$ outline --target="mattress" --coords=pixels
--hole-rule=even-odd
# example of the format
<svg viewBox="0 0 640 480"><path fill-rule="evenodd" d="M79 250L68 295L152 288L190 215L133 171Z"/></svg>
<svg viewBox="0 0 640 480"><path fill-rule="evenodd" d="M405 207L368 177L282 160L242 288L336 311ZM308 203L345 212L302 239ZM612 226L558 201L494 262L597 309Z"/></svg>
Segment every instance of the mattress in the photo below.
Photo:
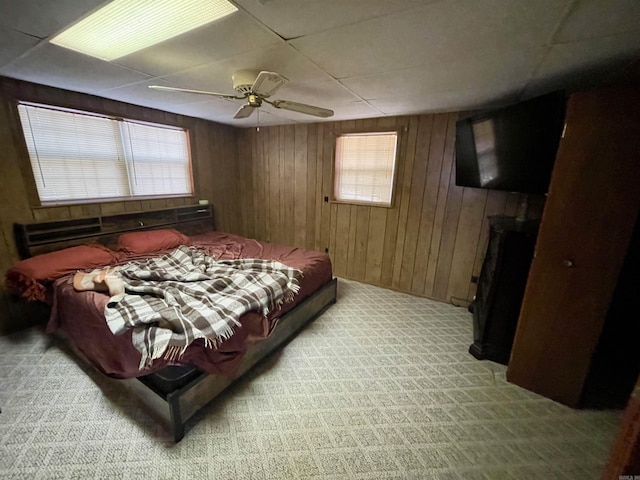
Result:
<svg viewBox="0 0 640 480"><path fill-rule="evenodd" d="M103 312L109 297L104 293L93 291L78 292L73 287L71 274L54 281L52 287L52 312L47 327L47 333L61 332L75 348L99 371L114 378L128 378L145 376L172 366L161 374L168 380L166 388L171 388L175 382L186 382L194 375L193 369L216 375L233 376L249 345L270 335L282 314L294 307L332 279L331 263L327 254L286 246L271 244L220 232L211 232L190 238L192 245L202 248L217 259L252 258L275 260L302 271L301 287L293 302L285 304L265 317L255 312L250 312L242 316L234 334L215 349L206 348L201 340L194 341L179 360L156 359L149 369L139 370L140 354L133 346L130 332L117 336L112 334L106 323ZM121 264L140 258L140 254L122 257Z"/></svg>

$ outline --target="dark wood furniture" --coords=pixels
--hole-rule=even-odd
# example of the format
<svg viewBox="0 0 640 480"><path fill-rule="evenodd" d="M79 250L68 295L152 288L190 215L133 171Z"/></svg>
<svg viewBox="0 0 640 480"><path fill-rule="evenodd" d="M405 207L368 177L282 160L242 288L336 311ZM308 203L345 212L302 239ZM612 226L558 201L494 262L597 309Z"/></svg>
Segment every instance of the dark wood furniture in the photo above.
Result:
<svg viewBox="0 0 640 480"><path fill-rule="evenodd" d="M107 246L115 246L119 235L126 232L167 228L175 228L187 234L194 234L213 229L215 225L213 210L211 205L193 205L99 216L78 218L65 220L24 223L14 223L14 232L17 246L20 256L24 258L84 243L98 242Z"/></svg>
<svg viewBox="0 0 640 480"><path fill-rule="evenodd" d="M640 207L640 93L640 89L624 87L581 92L570 96L567 109L565 134L561 141L539 230L535 257L531 266L506 379L516 384L570 406L579 406L583 389L629 244Z"/></svg>
<svg viewBox="0 0 640 480"><path fill-rule="evenodd" d="M274 331L265 339L250 345L236 374L232 377L215 376L200 372L185 385L169 392L163 392L138 379L119 380L129 389L170 429L176 442L182 439L185 433L185 424L190 419L235 381L241 377L255 365L289 341L303 328L336 302L337 279L333 278L318 291L281 317Z"/></svg>
<svg viewBox="0 0 640 480"><path fill-rule="evenodd" d="M476 297L472 305L473 319L474 343L469 347L469 352L478 359L486 359L504 364L508 363L530 265L533 257L537 228L537 221L516 221L513 217L501 216L490 216L489 221L489 239L487 249L478 282Z"/></svg>
<svg viewBox="0 0 640 480"><path fill-rule="evenodd" d="M336 302L337 279L333 278L318 290L280 318L275 328L266 339L250 344L240 366L233 377L210 375L195 369L180 372L184 382L169 382L167 388L158 388L164 381L155 382L148 377L123 380L115 380L132 392L172 433L176 443L185 435L185 423L237 379L266 357L290 340L305 326ZM212 230L214 221L213 211L211 205L194 205L188 206L69 220L15 224L14 228L18 250L24 258L84 243L96 242L111 247L115 246L118 236L125 232L164 228L174 228L186 234L193 235ZM86 363L91 363L69 342L68 346ZM165 377L171 379L173 371Z"/></svg>

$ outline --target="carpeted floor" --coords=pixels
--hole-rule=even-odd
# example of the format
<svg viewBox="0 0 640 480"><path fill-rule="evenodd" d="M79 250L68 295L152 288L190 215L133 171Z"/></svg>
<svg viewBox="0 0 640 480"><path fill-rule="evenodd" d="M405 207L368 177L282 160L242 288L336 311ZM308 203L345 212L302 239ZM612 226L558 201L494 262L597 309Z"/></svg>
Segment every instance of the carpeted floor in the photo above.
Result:
<svg viewBox="0 0 640 480"><path fill-rule="evenodd" d="M186 437L178 444L115 382L80 366L57 347L51 346L41 330L36 328L0 339L0 477L11 479L65 478L192 479L406 478L423 479L598 479L618 428L620 412L574 411L505 382L504 366L475 359L466 352L472 336L471 315L464 309L341 279L338 303L303 331L297 338L217 399L189 427Z"/></svg>

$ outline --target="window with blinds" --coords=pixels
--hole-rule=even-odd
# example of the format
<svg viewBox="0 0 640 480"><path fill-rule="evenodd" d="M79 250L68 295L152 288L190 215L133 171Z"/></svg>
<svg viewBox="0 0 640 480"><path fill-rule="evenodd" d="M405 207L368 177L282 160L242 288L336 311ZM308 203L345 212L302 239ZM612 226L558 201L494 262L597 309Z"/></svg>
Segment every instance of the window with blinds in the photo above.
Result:
<svg viewBox="0 0 640 480"><path fill-rule="evenodd" d="M391 206L393 189L398 136L397 132L374 132L370 133L345 134L337 136L334 175L334 199L338 201L373 204L384 206Z"/></svg>
<svg viewBox="0 0 640 480"><path fill-rule="evenodd" d="M65 202L161 196L193 195L193 187L189 149L188 132L180 128L139 122L73 110L20 102L18 109L39 197L42 204Z"/></svg>

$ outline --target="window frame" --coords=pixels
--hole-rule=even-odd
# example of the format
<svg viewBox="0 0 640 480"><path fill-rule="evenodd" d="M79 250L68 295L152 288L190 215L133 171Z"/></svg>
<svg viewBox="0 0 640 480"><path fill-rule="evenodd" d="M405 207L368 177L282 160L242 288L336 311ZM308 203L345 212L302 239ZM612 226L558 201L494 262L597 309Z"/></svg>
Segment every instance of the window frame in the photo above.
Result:
<svg viewBox="0 0 640 480"><path fill-rule="evenodd" d="M193 129L181 124L154 121L134 115L122 115L118 113L108 113L75 105L69 106L61 104L20 97L13 100L10 105L13 131L18 151L19 162L19 168L25 181L25 185L30 205L34 209L70 206L95 205L113 203L148 201L181 198L197 198L198 194L197 181L196 183L197 170L193 148ZM18 108L20 104L33 106L110 119L117 121L127 121L139 124L185 131L189 164L191 188L192 193L107 197L98 197L82 199L77 199L42 201L39 194L28 148Z"/></svg>
<svg viewBox="0 0 640 480"><path fill-rule="evenodd" d="M385 208L395 208L397 195L399 162L401 161L404 144L404 133L407 129L406 126L393 126L395 127L354 128L346 129L334 132L331 171L331 190L329 199L331 204L363 206ZM336 163L337 143L338 137L353 134L378 134L380 133L395 133L397 137L396 142L396 148L392 175L393 179L391 183L391 195L390 204L365 201L351 200L342 200L336 198L335 185Z"/></svg>

